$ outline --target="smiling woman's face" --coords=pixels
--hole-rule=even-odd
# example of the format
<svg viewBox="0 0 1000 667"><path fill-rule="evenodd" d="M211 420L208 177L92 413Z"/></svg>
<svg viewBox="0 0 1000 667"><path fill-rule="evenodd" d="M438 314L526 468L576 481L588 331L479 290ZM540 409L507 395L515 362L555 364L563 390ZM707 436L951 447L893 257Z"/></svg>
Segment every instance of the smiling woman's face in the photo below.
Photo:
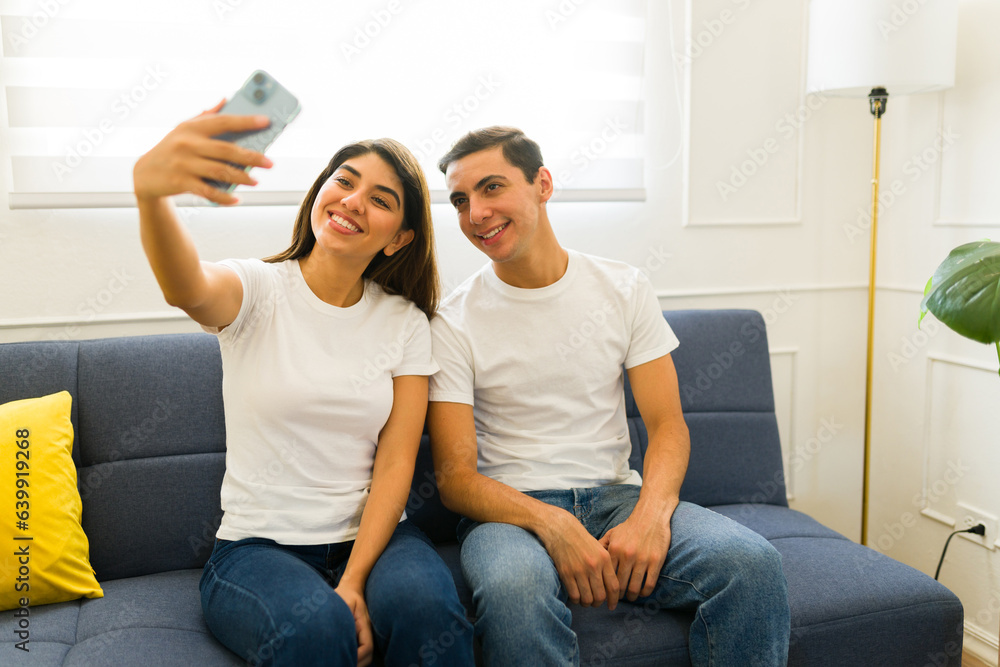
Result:
<svg viewBox="0 0 1000 667"><path fill-rule="evenodd" d="M389 256L408 243L413 234L401 228L404 219L402 182L393 168L374 152L347 159L329 178L318 192L311 213L311 222L317 249L331 254L365 260L365 264L384 249Z"/></svg>

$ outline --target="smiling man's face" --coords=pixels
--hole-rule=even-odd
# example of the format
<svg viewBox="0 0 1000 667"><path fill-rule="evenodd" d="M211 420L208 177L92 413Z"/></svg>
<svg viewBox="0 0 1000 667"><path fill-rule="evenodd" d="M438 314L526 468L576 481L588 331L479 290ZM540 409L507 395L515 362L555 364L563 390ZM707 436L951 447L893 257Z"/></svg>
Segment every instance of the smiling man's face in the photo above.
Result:
<svg viewBox="0 0 1000 667"><path fill-rule="evenodd" d="M534 183L528 183L520 169L507 162L499 146L474 153L453 162L447 167L446 178L450 200L458 214L460 227L469 240L494 262L508 262L521 259L530 251L544 203L551 192L551 175L543 166L536 175Z"/></svg>

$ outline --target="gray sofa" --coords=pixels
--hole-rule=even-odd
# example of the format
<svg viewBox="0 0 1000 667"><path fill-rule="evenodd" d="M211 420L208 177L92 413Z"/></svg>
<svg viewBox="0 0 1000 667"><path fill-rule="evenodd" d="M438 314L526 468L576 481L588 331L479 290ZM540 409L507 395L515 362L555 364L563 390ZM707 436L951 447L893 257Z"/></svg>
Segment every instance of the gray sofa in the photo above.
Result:
<svg viewBox="0 0 1000 667"><path fill-rule="evenodd" d="M220 518L219 490L224 468L225 433L221 393L221 367L216 340L207 333L62 342L0 344L0 403L69 389L73 396L74 452L92 563L106 597L31 608L29 654L16 649L14 612L0 612L0 665L236 665L244 662L215 641L202 619L197 584ZM753 311L674 311L664 313L682 343L674 355L693 452L681 496L735 519L768 538L781 554L789 588L792 622L790 666L960 666L964 610L955 595L926 575L857 544L787 506L764 323ZM655 599L641 603L623 603L614 611L574 607L573 626L579 637L583 665L688 665L686 635L692 613L660 610ZM452 571L468 609L470 600L460 572L454 534L457 517L440 506L425 438L414 477L408 513L435 541ZM627 393L634 466L640 470L646 435L631 395ZM429 652L446 651L447 637Z"/></svg>

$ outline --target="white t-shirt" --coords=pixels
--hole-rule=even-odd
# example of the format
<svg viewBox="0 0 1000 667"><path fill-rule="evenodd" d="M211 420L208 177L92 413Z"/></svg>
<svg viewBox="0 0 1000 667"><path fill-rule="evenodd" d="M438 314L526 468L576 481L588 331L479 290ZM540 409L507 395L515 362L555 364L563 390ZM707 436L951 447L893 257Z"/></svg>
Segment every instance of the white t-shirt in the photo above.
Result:
<svg viewBox="0 0 1000 667"><path fill-rule="evenodd" d="M431 325L435 359L441 368L430 380L430 401L473 404L478 443L478 472L521 491L582 488L613 484L641 484L641 477L627 465L631 447L625 411L622 365L628 369L669 354L679 343L664 319L651 285L640 271L625 264L570 251L567 271L557 283L538 289L520 289L502 282L488 264L446 298Z"/></svg>
<svg viewBox="0 0 1000 667"><path fill-rule="evenodd" d="M252 259L222 261L239 275L245 294L236 320L222 331L205 327L219 337L223 366L223 390L227 440L226 469L221 492L223 517L217 536L228 541L260 536L284 544L323 544L355 539L371 484L377 438L389 415L393 400L392 378L401 375L430 375L438 368L432 358L429 326L425 314L403 297L386 294L378 284L366 280L363 299L346 309L324 303L304 282L297 259L274 264Z"/></svg>

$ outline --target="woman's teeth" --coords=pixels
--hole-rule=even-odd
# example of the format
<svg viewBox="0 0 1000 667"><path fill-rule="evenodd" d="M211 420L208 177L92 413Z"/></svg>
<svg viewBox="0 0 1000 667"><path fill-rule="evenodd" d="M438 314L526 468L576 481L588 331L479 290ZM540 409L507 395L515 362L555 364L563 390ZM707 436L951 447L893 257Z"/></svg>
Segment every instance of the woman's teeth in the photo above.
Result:
<svg viewBox="0 0 1000 667"><path fill-rule="evenodd" d="M360 228L337 215L331 214L330 218L333 222L342 227L348 230L355 232L361 232Z"/></svg>

